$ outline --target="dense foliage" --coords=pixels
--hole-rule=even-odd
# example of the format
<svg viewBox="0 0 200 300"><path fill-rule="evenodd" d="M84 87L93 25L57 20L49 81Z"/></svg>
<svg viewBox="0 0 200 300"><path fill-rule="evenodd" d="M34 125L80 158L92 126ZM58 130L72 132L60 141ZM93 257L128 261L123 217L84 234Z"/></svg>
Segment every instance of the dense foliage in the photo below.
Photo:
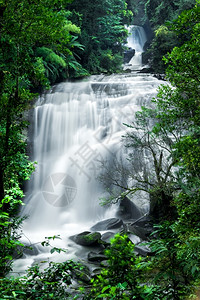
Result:
<svg viewBox="0 0 200 300"><path fill-rule="evenodd" d="M126 41L127 35L127 31L124 26L124 24L130 24L132 14L131 10L127 10L127 4L125 0L115 0L89 1L89 0L82 2L78 0L74 0L70 7L74 12L75 16L71 15L73 19L77 19L76 24L82 28L81 37L80 41L85 47L84 51L80 54L81 62L85 68L92 73L109 72L113 72L121 69L123 53L123 45Z"/></svg>
<svg viewBox="0 0 200 300"><path fill-rule="evenodd" d="M34 300L38 299L42 300L57 299L77 299L77 295L73 297L66 289L72 282L72 280L76 279L80 275L83 268L82 263L76 263L72 261L68 261L63 263L55 263L51 262L47 268L42 272L37 264L35 266L28 269L26 276L20 278L12 279L5 278L0 281L0 291L1 299L15 299Z"/></svg>
<svg viewBox="0 0 200 300"><path fill-rule="evenodd" d="M102 270L101 274L92 280L93 289L92 287L90 294L85 297L85 299L128 299L145 299L145 292L146 286L141 285L143 279L143 275L147 268L141 264L141 257L137 257L134 252L134 246L126 235L122 236L118 234L111 241L111 247L105 251L105 253L108 259L108 267Z"/></svg>
<svg viewBox="0 0 200 300"><path fill-rule="evenodd" d="M187 40L187 36L177 39L176 31L171 28L171 24L178 16L182 11L191 9L195 4L195 0L162 1L161 1L159 0L149 0L144 2L146 19L149 20L154 36L150 44L146 46L147 50L144 56L144 62L149 63L154 72L163 73L165 72L166 67L162 59L163 56L172 51L173 47L180 45Z"/></svg>

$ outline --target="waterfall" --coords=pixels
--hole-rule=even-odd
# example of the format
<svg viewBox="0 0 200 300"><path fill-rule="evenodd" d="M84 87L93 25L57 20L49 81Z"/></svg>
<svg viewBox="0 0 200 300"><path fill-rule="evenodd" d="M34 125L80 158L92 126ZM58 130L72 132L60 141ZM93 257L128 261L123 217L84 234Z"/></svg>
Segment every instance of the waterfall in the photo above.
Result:
<svg viewBox="0 0 200 300"><path fill-rule="evenodd" d="M146 34L143 27L134 25L133 25L129 27L128 26L129 35L127 39L127 43L126 45L127 47L135 50L135 54L131 59L128 64L129 66L129 68L136 70L141 69L142 65L142 54L144 49L143 48L147 40Z"/></svg>
<svg viewBox="0 0 200 300"><path fill-rule="evenodd" d="M81 253L80 247L68 239L71 235L87 230L99 220L114 217L117 210L117 205L106 208L99 206L99 198L107 196L106 191L98 179L99 174L104 171L101 165L102 159L111 163L115 157L125 157L125 150L121 144L121 138L127 130L123 123L132 123L136 111L140 110L142 105L148 105L153 96L155 96L160 81L149 74L140 74L134 73L106 76L102 75L94 76L84 80L73 82L64 82L55 86L49 91L40 96L35 106L33 120L33 146L32 155L37 164L36 169L26 189L26 204L21 214L29 217L24 221L22 241L26 244L42 242L46 236L61 235L62 240L58 240L56 246L67 248L68 252L63 256L63 260L74 258ZM14 269L19 272L36 261L47 259L49 252L38 245L35 255L28 255L15 261ZM128 43L140 51L145 38L138 34L134 43L131 36ZM149 203L145 198L140 200L137 204L143 213L148 212ZM57 260L56 255L50 258ZM136 163L139 158L135 157Z"/></svg>

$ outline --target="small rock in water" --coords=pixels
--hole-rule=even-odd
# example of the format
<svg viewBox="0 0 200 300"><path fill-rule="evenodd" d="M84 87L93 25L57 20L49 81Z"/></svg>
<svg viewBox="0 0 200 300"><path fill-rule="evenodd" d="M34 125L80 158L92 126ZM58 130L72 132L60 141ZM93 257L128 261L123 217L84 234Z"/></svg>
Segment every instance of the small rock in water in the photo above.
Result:
<svg viewBox="0 0 200 300"><path fill-rule="evenodd" d="M124 52L124 64L128 64L132 58L135 54L135 49L130 48Z"/></svg>

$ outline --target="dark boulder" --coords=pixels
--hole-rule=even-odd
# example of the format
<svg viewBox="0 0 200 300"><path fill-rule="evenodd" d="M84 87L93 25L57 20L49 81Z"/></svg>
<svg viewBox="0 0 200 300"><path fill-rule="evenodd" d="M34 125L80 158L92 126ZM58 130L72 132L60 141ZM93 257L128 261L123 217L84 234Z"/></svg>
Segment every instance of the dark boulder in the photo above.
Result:
<svg viewBox="0 0 200 300"><path fill-rule="evenodd" d="M121 228L119 227L123 226L123 221L121 219L115 218L109 218L111 219L107 219L99 222L93 226L92 225L91 230L97 231L95 230L102 231L114 229Z"/></svg>
<svg viewBox="0 0 200 300"><path fill-rule="evenodd" d="M145 215L137 220L133 223L130 225L135 225L139 226L143 228L149 228L153 229L153 225L151 216L150 216L146 214L147 215Z"/></svg>
<svg viewBox="0 0 200 300"><path fill-rule="evenodd" d="M94 232L92 233L88 231L86 231L79 234L72 236L71 238L76 244L84 246L92 246L100 244L101 238L101 234L98 232Z"/></svg>
<svg viewBox="0 0 200 300"><path fill-rule="evenodd" d="M152 228L150 227L145 227L145 228L135 225L129 225L128 227L128 231L133 233L139 237L143 240L148 240L149 237L152 232Z"/></svg>
<svg viewBox="0 0 200 300"><path fill-rule="evenodd" d="M91 276L93 277L91 278L96 278L94 277L98 278L96 277L101 274L102 270L102 268L100 267L95 268L92 272Z"/></svg>
<svg viewBox="0 0 200 300"><path fill-rule="evenodd" d="M34 256L39 254L39 250L37 246L38 245L33 245L31 246L25 246L23 252L25 254L30 255L34 255Z"/></svg>
<svg viewBox="0 0 200 300"><path fill-rule="evenodd" d="M84 283L85 283L89 284L91 280L91 277L87 274L82 271L77 269L77 270L74 271L75 274L74 275L75 279Z"/></svg>
<svg viewBox="0 0 200 300"><path fill-rule="evenodd" d="M31 256L32 255L34 256L39 254L39 248L38 246L33 244L34 245L28 245L24 244L24 246L17 246L14 252L13 253L13 257L14 259L18 259L23 257L27 257L25 256L27 255Z"/></svg>
<svg viewBox="0 0 200 300"><path fill-rule="evenodd" d="M124 73L131 73L133 71L129 68L125 68L124 71Z"/></svg>
<svg viewBox="0 0 200 300"><path fill-rule="evenodd" d="M127 228L128 232L132 233L136 235L142 239L143 240L148 240L149 236L151 235L153 231L152 220L151 216L147 215L144 215L144 216L135 221L130 224L127 224Z"/></svg>
<svg viewBox="0 0 200 300"><path fill-rule="evenodd" d="M138 245L141 241L141 238L134 234L128 234L128 236L131 242L136 245L137 243Z"/></svg>
<svg viewBox="0 0 200 300"><path fill-rule="evenodd" d="M118 216L123 219L125 220L130 219L136 220L140 218L142 215L142 214L138 207L130 200L126 197L120 201L119 209L117 215Z"/></svg>
<svg viewBox="0 0 200 300"><path fill-rule="evenodd" d="M111 241L112 237L113 239L116 233L112 232L107 232L103 234L102 235L101 240L107 243L110 243L110 239Z"/></svg>
<svg viewBox="0 0 200 300"><path fill-rule="evenodd" d="M153 73L153 69L149 67L145 67L140 70L139 69L139 73Z"/></svg>
<svg viewBox="0 0 200 300"><path fill-rule="evenodd" d="M154 77L158 79L159 80L160 80L166 81L166 75L165 74L161 74L157 73L158 74L154 74Z"/></svg>
<svg viewBox="0 0 200 300"><path fill-rule="evenodd" d="M145 257L151 255L151 250L147 245L139 244L134 248L134 249L136 253L140 255Z"/></svg>

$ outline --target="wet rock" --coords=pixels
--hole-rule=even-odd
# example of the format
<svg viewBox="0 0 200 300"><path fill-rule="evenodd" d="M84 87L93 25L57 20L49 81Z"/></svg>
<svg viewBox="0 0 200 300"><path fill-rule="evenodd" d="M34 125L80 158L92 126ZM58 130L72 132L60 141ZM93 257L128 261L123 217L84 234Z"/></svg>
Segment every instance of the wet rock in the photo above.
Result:
<svg viewBox="0 0 200 300"><path fill-rule="evenodd" d="M75 268L72 269L72 272L73 278L77 283L82 285L83 284L89 284L91 280L91 272L89 267L81 262L78 263L80 263L80 267L79 269ZM75 285L74 286L75 288Z"/></svg>
<svg viewBox="0 0 200 300"><path fill-rule="evenodd" d="M132 225L136 225L144 228L148 228L148 227L152 229L153 229L152 224L152 218L148 215L144 215L144 216L140 218L133 223L132 224Z"/></svg>
<svg viewBox="0 0 200 300"><path fill-rule="evenodd" d="M25 246L23 252L24 254L33 255L38 255L39 253L39 251L36 245L31 245L33 246Z"/></svg>
<svg viewBox="0 0 200 300"><path fill-rule="evenodd" d="M127 69L124 69L124 73L131 73L133 71L129 68L125 68Z"/></svg>
<svg viewBox="0 0 200 300"><path fill-rule="evenodd" d="M140 70L139 69L139 73L153 73L153 69L149 67L145 67Z"/></svg>
<svg viewBox="0 0 200 300"><path fill-rule="evenodd" d="M18 246L15 250L13 254L14 259L18 259L24 257L26 257L26 255L32 255L34 256L39 254L39 251L37 245L28 245L24 244L24 246Z"/></svg>
<svg viewBox="0 0 200 300"><path fill-rule="evenodd" d="M135 220L139 219L142 215L142 214L138 207L130 200L126 197L120 201L119 210L117 214L119 217L125 220L130 219L135 219Z"/></svg>
<svg viewBox="0 0 200 300"><path fill-rule="evenodd" d="M104 268L104 267L108 267L109 265L108 261L107 260L103 260L102 262L101 260L100 266Z"/></svg>
<svg viewBox="0 0 200 300"><path fill-rule="evenodd" d="M93 278L96 277L101 274L102 270L102 268L100 267L96 268L92 271L91 277Z"/></svg>
<svg viewBox="0 0 200 300"><path fill-rule="evenodd" d="M106 256L100 252L101 253L97 253L92 251L88 253L88 261L93 262L100 262L104 260L106 260Z"/></svg>
<svg viewBox="0 0 200 300"><path fill-rule="evenodd" d="M154 74L154 77L158 79L158 80L162 80L166 81L166 75L164 74Z"/></svg>
<svg viewBox="0 0 200 300"><path fill-rule="evenodd" d="M152 221L151 220L152 218L148 215L144 215L144 216L135 221L130 224L127 224L127 231L136 235L143 240L148 240L149 237L153 231Z"/></svg>
<svg viewBox="0 0 200 300"><path fill-rule="evenodd" d="M138 245L141 241L141 238L136 235L132 234L128 234L128 236L131 242L136 245L137 243Z"/></svg>
<svg viewBox="0 0 200 300"><path fill-rule="evenodd" d="M139 237L143 240L148 240L149 235L152 233L152 229L150 228L143 228L139 226L135 225L128 225L128 231L133 233Z"/></svg>
<svg viewBox="0 0 200 300"><path fill-rule="evenodd" d="M86 231L79 234L72 236L71 238L76 244L84 246L91 246L99 244L101 240L101 234L98 232L94 232L92 233L88 231Z"/></svg>
<svg viewBox="0 0 200 300"><path fill-rule="evenodd" d="M134 249L136 253L138 253L140 255L145 257L151 255L151 249L146 245L138 244Z"/></svg>
<svg viewBox="0 0 200 300"><path fill-rule="evenodd" d="M132 58L135 54L135 49L130 48L124 52L124 64L125 64L129 63Z"/></svg>
<svg viewBox="0 0 200 300"><path fill-rule="evenodd" d="M107 243L110 243L110 239L111 241L112 237L113 239L116 233L111 232L107 232L103 234L102 235L101 240Z"/></svg>
<svg viewBox="0 0 200 300"><path fill-rule="evenodd" d="M120 228L122 225L123 227L123 221L121 219L115 218L109 218L111 219L107 219L99 222L93 226L92 225L91 230L95 230L102 231L113 229Z"/></svg>
<svg viewBox="0 0 200 300"><path fill-rule="evenodd" d="M75 279L79 281L81 281L88 284L89 282L90 284L91 279L90 274L85 273L84 270L80 270L76 269L73 271Z"/></svg>

